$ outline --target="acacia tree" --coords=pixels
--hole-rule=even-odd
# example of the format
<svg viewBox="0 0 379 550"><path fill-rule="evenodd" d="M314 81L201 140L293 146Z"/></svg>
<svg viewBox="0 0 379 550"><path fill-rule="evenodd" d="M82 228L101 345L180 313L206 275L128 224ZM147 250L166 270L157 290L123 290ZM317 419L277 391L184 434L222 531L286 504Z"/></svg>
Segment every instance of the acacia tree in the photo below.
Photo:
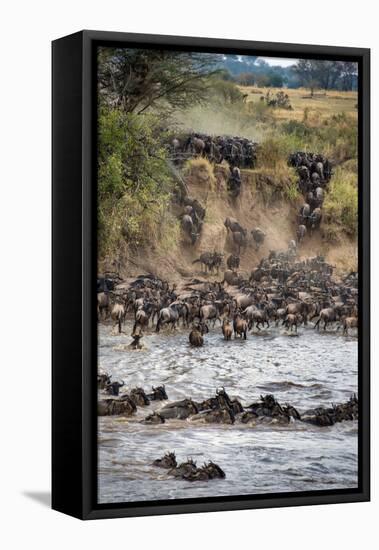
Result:
<svg viewBox="0 0 379 550"><path fill-rule="evenodd" d="M341 86L343 90L347 91L353 89L354 83L358 75L357 62L343 61L339 62L341 77Z"/></svg>
<svg viewBox="0 0 379 550"><path fill-rule="evenodd" d="M100 99L109 105L121 107L124 112L140 114L152 108L163 110L182 109L203 101L207 97L208 87L207 78L216 72L215 65L217 59L209 54L189 52L181 52L158 50L114 48L100 48L98 59L98 82Z"/></svg>
<svg viewBox="0 0 379 550"><path fill-rule="evenodd" d="M293 70L297 75L299 79L300 84L306 87L310 88L311 96L315 95L314 94L314 90L319 86L319 71L316 65L314 60L304 59L299 59Z"/></svg>
<svg viewBox="0 0 379 550"><path fill-rule="evenodd" d="M300 59L294 67L294 71L297 75L301 84L306 87L310 88L312 97L316 88L320 88L326 90L337 88L347 90L352 89L354 80L357 75L357 65L353 62L346 62L330 60L310 60Z"/></svg>

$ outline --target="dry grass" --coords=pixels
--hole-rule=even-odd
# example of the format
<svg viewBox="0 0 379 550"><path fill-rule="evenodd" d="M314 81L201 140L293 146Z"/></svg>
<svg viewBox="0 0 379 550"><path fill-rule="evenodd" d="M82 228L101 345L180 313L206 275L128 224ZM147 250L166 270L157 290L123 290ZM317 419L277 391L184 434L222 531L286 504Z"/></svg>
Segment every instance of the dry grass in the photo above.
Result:
<svg viewBox="0 0 379 550"><path fill-rule="evenodd" d="M202 157L198 157L189 160L185 163L183 171L187 179L196 181L208 188L214 191L216 184L216 178L214 172L213 166L207 159Z"/></svg>
<svg viewBox="0 0 379 550"><path fill-rule="evenodd" d="M273 117L279 121L292 120L303 121L305 114L308 124L313 125L317 125L335 113L345 113L357 118L357 110L355 106L357 103L357 92L347 92L331 90L326 93L320 92L316 93L312 98L308 89L302 88L295 89L273 88L259 88L251 86L240 86L241 91L248 94L247 102L255 103L260 102L260 97L269 91L274 95L279 91L285 91L289 96L293 110L289 111L284 109L272 109Z"/></svg>

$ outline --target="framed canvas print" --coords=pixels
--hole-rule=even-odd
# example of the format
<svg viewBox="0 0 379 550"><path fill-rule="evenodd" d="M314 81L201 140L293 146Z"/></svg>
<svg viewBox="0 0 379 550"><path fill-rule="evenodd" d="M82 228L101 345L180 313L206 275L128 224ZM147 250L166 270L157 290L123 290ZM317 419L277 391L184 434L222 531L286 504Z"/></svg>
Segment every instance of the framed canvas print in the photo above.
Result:
<svg viewBox="0 0 379 550"><path fill-rule="evenodd" d="M83 519L362 501L369 500L369 401L369 50L350 48L84 31L53 41L53 508Z"/></svg>

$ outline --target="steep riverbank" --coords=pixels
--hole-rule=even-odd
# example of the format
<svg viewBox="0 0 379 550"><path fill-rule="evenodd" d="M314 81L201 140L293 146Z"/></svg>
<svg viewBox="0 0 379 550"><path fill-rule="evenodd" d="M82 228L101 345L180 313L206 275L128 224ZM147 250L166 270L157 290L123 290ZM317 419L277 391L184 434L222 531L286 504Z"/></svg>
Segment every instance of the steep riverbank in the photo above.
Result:
<svg viewBox="0 0 379 550"><path fill-rule="evenodd" d="M241 249L240 273L245 276L272 250L285 250L290 240L295 238L297 225L297 214L303 201L301 195L296 192L296 178L294 170L285 167L280 176L273 171L263 170L241 170L241 194L235 198L231 197L227 189L229 170L227 164L217 165L213 168L209 163L196 160L190 163L183 172L179 171L190 197L199 201L206 211L204 222L197 242L193 245L181 227L180 220L183 213L183 207L173 201L166 217L171 221L163 235L155 237L150 244L133 250L129 249L121 250L117 258L109 257L99 263L99 271L118 271L123 278L137 275L144 272L151 273L177 283L186 277L200 276L200 263L192 264L204 252L221 251L226 257L232 253L236 253L237 249L224 225L225 218L229 216L238 220L249 232L247 246ZM338 241L331 241L321 225L320 229L306 236L299 250L299 257L307 257L319 254L325 256L326 260L336 267L335 273L339 275L357 269L357 240L349 237L343 230L339 232ZM266 234L265 240L258 252L249 231L254 227L260 227ZM220 275L209 278L221 280L223 268Z"/></svg>

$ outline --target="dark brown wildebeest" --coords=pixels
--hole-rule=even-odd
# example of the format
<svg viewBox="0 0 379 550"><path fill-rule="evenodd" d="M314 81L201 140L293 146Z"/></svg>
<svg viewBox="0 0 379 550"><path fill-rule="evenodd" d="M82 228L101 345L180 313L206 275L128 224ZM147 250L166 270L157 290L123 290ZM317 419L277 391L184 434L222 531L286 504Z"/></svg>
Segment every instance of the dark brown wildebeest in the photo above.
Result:
<svg viewBox="0 0 379 550"><path fill-rule="evenodd" d="M239 256L231 254L227 259L226 264L227 262L227 267L232 270L237 269L239 268L240 264L240 260Z"/></svg>
<svg viewBox="0 0 379 550"><path fill-rule="evenodd" d="M130 392L130 396L131 400L135 403L136 406L146 406L150 404L150 401L147 396L143 388L137 387L133 388Z"/></svg>
<svg viewBox="0 0 379 550"><path fill-rule="evenodd" d="M113 381L109 381L105 386L105 388L104 388L106 392L107 393L113 396L118 396L120 388L124 386L125 385L123 381L121 383L116 381L112 382Z"/></svg>
<svg viewBox="0 0 379 550"><path fill-rule="evenodd" d="M320 226L322 215L321 209L319 207L314 209L309 218L309 223L311 232L312 232Z"/></svg>
<svg viewBox="0 0 379 550"><path fill-rule="evenodd" d="M198 231L196 229L195 225L191 216L187 214L185 214L182 219L181 224L183 230L188 236L191 240L191 244L194 245L196 242L199 235Z"/></svg>
<svg viewBox="0 0 379 550"><path fill-rule="evenodd" d="M141 423L151 425L151 424L155 425L156 424L160 424L165 423L165 420L159 413L155 412L146 417L145 419L141 421Z"/></svg>
<svg viewBox="0 0 379 550"><path fill-rule="evenodd" d="M104 292L99 292L97 295L97 306L98 320L105 319L107 316L109 312L110 302L110 298L108 293Z"/></svg>
<svg viewBox="0 0 379 550"><path fill-rule="evenodd" d="M195 415L191 416L190 421L197 423L215 423L230 424L234 424L235 420L235 416L232 409L224 407L226 408L221 408L202 411Z"/></svg>
<svg viewBox="0 0 379 550"><path fill-rule="evenodd" d="M233 233L235 232L239 232L243 234L245 237L247 234L247 230L241 226L237 220L233 218L227 217L224 222L224 226Z"/></svg>
<svg viewBox="0 0 379 550"><path fill-rule="evenodd" d="M133 401L132 401L128 395L124 395L119 398L111 398L105 399L98 401L98 416L119 415L129 416L135 413L136 407Z"/></svg>
<svg viewBox="0 0 379 550"><path fill-rule="evenodd" d="M147 398L151 401L156 401L167 400L168 398L165 388L165 387L164 383L162 386L158 386L156 387L152 386L152 393L148 394L147 393Z"/></svg>
<svg viewBox="0 0 379 550"><path fill-rule="evenodd" d="M241 248L242 246L246 246L247 242L246 236L244 233L237 231L232 233L232 236L234 244L238 246L237 247L238 255L240 255Z"/></svg>
<svg viewBox="0 0 379 550"><path fill-rule="evenodd" d="M241 277L238 276L237 273L231 270L227 270L224 272L224 276L223 283L225 283L225 282L230 285L238 285L241 281Z"/></svg>
<svg viewBox="0 0 379 550"><path fill-rule="evenodd" d="M154 460L153 465L156 466L167 469L174 468L177 466L176 455L175 457L175 452L170 452L165 454L162 458Z"/></svg>
<svg viewBox="0 0 379 550"><path fill-rule="evenodd" d="M166 419L175 419L173 418L181 419L185 419L194 414L198 414L198 407L195 402L191 399L184 399L182 400L173 402L166 405L159 410L159 414Z"/></svg>
<svg viewBox="0 0 379 550"><path fill-rule="evenodd" d="M255 227L251 232L253 239L255 243L256 249L258 251L260 247L263 243L266 236L265 232L261 229L259 227Z"/></svg>
<svg viewBox="0 0 379 550"><path fill-rule="evenodd" d="M97 377L97 381L98 389L105 389L106 385L111 382L111 380L112 376L106 373L98 373Z"/></svg>
<svg viewBox="0 0 379 550"><path fill-rule="evenodd" d="M201 323L199 324L194 326L192 330L189 335L189 341L191 345L195 347L199 347L203 346L204 340L203 335L208 332L208 328L206 324L205 323Z"/></svg>

